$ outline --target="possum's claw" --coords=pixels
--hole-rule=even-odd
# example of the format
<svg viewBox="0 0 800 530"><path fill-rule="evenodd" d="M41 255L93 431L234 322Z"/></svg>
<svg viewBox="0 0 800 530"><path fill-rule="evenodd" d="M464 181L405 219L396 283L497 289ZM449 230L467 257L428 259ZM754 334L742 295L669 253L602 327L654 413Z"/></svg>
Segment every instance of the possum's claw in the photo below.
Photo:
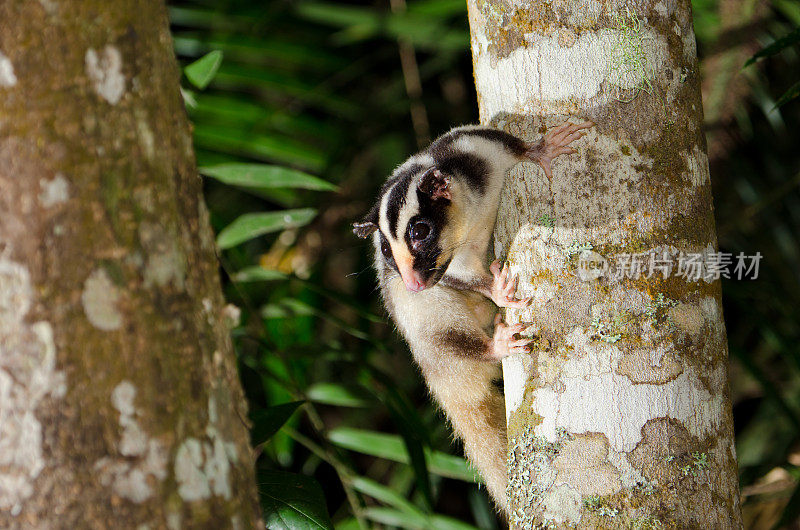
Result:
<svg viewBox="0 0 800 530"><path fill-rule="evenodd" d="M530 144L524 156L529 159L536 162L541 166L550 181L552 177L551 161L563 154L572 154L577 151L568 145L588 133L585 130L595 125L590 121L586 121L579 124L574 124L567 121L549 131L542 140L534 144Z"/></svg>
<svg viewBox="0 0 800 530"><path fill-rule="evenodd" d="M520 300L515 298L518 280L518 276L510 277L510 272L507 263L501 269L499 260L495 260L490 267L490 271L493 276L490 299L499 307L521 309L529 306L532 301L531 297Z"/></svg>
<svg viewBox="0 0 800 530"><path fill-rule="evenodd" d="M534 324L529 322L508 325L502 322L502 317L499 313L495 318L495 330L492 341L491 356L496 359L499 360L513 354L526 354L531 352L531 345L536 339L529 337L519 337L521 333Z"/></svg>

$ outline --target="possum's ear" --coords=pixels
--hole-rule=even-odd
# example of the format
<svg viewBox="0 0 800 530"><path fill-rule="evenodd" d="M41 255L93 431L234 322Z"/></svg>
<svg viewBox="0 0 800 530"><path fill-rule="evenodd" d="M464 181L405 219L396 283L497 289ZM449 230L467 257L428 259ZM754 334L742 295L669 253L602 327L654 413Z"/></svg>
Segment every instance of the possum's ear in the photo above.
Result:
<svg viewBox="0 0 800 530"><path fill-rule="evenodd" d="M451 200L450 185L450 176L443 173L435 167L424 173L418 186L419 190L430 196L432 200L443 199Z"/></svg>
<svg viewBox="0 0 800 530"><path fill-rule="evenodd" d="M374 223L366 221L355 223L353 225L353 230L354 234L363 239L367 237L373 233L377 229L377 225Z"/></svg>
<svg viewBox="0 0 800 530"><path fill-rule="evenodd" d="M377 225L378 221L378 204L375 204L367 214L364 219L353 224L353 230L354 234L363 239L371 235L378 227Z"/></svg>

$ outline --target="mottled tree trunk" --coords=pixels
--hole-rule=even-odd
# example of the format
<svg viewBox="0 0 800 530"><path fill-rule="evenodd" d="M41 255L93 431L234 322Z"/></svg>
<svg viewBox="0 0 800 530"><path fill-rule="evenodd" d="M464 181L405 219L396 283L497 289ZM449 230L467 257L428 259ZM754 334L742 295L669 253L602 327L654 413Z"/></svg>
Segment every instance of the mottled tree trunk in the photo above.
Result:
<svg viewBox="0 0 800 530"><path fill-rule="evenodd" d="M195 166L190 128L179 92L179 71L173 53L165 7L161 1L120 2L3 0L0 4L0 528L53 528L254 528L259 517L244 403L226 323L212 235Z"/></svg>
<svg viewBox="0 0 800 530"><path fill-rule="evenodd" d="M720 303L720 285L709 265L685 272L699 255L713 263L716 242L691 11L689 0L646 2L534 2L468 0L475 74L482 121L532 140L569 116L592 119L597 127L575 144L579 153L555 160L552 184L532 163L514 169L504 194L495 234L497 256L506 257L520 275L519 294L535 298L531 309L507 314L508 321L531 320L540 339L531 357L507 359L504 366L509 434L509 486L513 528L741 528L737 472L730 404L727 394L727 348ZM645 274L636 274L630 263L639 263Z"/></svg>

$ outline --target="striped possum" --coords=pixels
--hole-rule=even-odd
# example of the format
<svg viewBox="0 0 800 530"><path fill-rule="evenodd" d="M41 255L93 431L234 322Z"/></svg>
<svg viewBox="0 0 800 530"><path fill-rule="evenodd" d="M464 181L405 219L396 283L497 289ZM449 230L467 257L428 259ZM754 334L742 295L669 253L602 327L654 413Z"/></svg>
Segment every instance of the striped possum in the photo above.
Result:
<svg viewBox="0 0 800 530"><path fill-rule="evenodd" d="M438 138L427 148L400 165L382 187L377 202L362 221L354 224L354 233L361 238L373 236L376 269L386 308L409 345L430 390L449 418L457 435L463 440L466 454L480 474L498 507L508 514L506 463L507 442L504 397L493 382L501 377L499 361L509 355L529 352L532 339L520 336L531 323L506 325L495 307L518 308L529 306L531 299L515 299L517 277L511 277L508 267L494 261L486 272L487 253L496 218L505 175L517 162L536 161L550 180L552 159L576 151L568 145L585 134L592 123L575 124L564 122L533 144L505 132L482 126L457 127Z"/></svg>

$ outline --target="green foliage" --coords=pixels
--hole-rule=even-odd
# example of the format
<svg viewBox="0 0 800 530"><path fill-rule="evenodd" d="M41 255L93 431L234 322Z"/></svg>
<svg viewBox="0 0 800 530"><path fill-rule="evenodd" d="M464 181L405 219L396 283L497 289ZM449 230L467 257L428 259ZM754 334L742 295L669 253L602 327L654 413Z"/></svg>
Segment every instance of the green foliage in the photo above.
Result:
<svg viewBox="0 0 800 530"><path fill-rule="evenodd" d="M776 40L769 45L763 48L751 57L745 64L746 67L760 59L776 55L786 49L800 43L800 27L799 27L782 37Z"/></svg>
<svg viewBox="0 0 800 530"><path fill-rule="evenodd" d="M295 530L299 529L318 530L332 530L333 526L325 509L324 495L322 489L316 480L307 476L279 471L271 471L263 470L258 473L259 492L266 528L277 530Z"/></svg>
<svg viewBox="0 0 800 530"><path fill-rule="evenodd" d="M224 250L264 234L303 226L309 223L317 214L316 210L309 208L286 210L271 212L245 214L239 217L232 223L219 232L217 239L217 247Z"/></svg>
<svg viewBox="0 0 800 530"><path fill-rule="evenodd" d="M337 187L328 182L303 172L285 167L260 164L229 163L199 168L201 174L214 178L227 184L253 189L274 188L296 188L321 191L335 191Z"/></svg>
<svg viewBox="0 0 800 530"><path fill-rule="evenodd" d="M341 427L330 431L328 436L332 443L341 447L354 451L398 462L409 463L409 456L401 437L394 435L359 429ZM461 458L439 452L426 451L426 458L428 462L428 467L431 472L443 476L468 481L476 481L478 478L465 461Z"/></svg>
<svg viewBox="0 0 800 530"><path fill-rule="evenodd" d="M787 34L775 40L752 56L744 65L748 66L763 58L774 56L792 47L796 47L800 41L800 27L798 27ZM800 96L800 81L798 81L780 96L774 106L779 107Z"/></svg>
<svg viewBox="0 0 800 530"><path fill-rule="evenodd" d="M302 401L296 401L253 411L250 418L254 424L251 430L251 442L253 446L258 446L268 441L289 419L292 415L304 402Z"/></svg>
<svg viewBox="0 0 800 530"><path fill-rule="evenodd" d="M188 80L196 87L202 90L206 88L213 79L217 72L222 62L223 54L220 50L215 50L202 57L184 68L184 72Z"/></svg>

